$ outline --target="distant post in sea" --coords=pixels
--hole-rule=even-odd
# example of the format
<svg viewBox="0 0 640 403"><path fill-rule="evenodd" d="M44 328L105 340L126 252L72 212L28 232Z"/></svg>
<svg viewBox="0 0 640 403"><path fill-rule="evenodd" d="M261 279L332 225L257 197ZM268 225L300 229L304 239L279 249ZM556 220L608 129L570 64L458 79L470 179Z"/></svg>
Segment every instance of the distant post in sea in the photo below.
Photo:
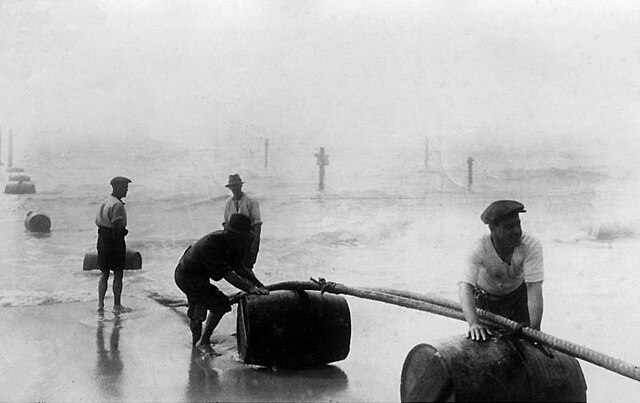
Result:
<svg viewBox="0 0 640 403"><path fill-rule="evenodd" d="M317 158L317 164L319 167L319 186L318 190L323 191L324 189L325 166L329 164L328 156L325 152L324 147L320 147L319 153L314 154Z"/></svg>
<svg viewBox="0 0 640 403"><path fill-rule="evenodd" d="M473 183L473 164L474 160L472 157L468 157L467 161L468 171L468 190L471 191Z"/></svg>
<svg viewBox="0 0 640 403"><path fill-rule="evenodd" d="M13 166L13 139L12 130L9 130L8 152L8 168L14 167Z"/></svg>
<svg viewBox="0 0 640 403"><path fill-rule="evenodd" d="M425 138L425 147L424 164L425 168L428 168L429 152L429 142L428 138Z"/></svg>
<svg viewBox="0 0 640 403"><path fill-rule="evenodd" d="M268 155L269 143L269 139L267 138L265 138L264 143L265 148L264 161L264 168L267 169L268 165Z"/></svg>

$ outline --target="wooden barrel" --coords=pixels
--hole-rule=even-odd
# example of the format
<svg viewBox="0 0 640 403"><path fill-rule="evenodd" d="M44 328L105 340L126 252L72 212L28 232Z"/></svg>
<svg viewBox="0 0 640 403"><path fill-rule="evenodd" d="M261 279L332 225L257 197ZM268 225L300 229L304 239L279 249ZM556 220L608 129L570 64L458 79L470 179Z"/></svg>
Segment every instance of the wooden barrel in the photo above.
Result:
<svg viewBox="0 0 640 403"><path fill-rule="evenodd" d="M239 302L237 320L237 344L240 357L245 363L263 366L276 366L286 368L297 368L321 365L345 359L349 353L351 332L350 313L348 305L344 298L336 295L322 294L318 291L296 291L282 290L272 292L268 295L250 295Z"/></svg>
<svg viewBox="0 0 640 403"><path fill-rule="evenodd" d="M51 223L50 218L44 214L31 211L27 213L24 221L25 227L29 232L50 232Z"/></svg>
<svg viewBox="0 0 640 403"><path fill-rule="evenodd" d="M24 172L24 169L19 167L7 167L6 172L10 173L15 172Z"/></svg>
<svg viewBox="0 0 640 403"><path fill-rule="evenodd" d="M19 173L11 173L13 174L9 174L8 179L10 181L20 182L20 181L24 182L28 182L31 181L31 177L25 174Z"/></svg>
<svg viewBox="0 0 640 403"><path fill-rule="evenodd" d="M534 402L551 401L564 402L569 401L586 402L586 383L578 361L569 355L544 347L539 347L526 340L505 338L484 342L475 342L463 336L459 336L439 344L435 347L427 344L419 344L410 351L404 362L401 377L401 401L422 401L426 402L443 401L525 401Z"/></svg>
<svg viewBox="0 0 640 403"><path fill-rule="evenodd" d="M35 185L30 182L13 182L6 184L4 193L11 194L26 194L35 193Z"/></svg>
<svg viewBox="0 0 640 403"><path fill-rule="evenodd" d="M142 260L140 252L131 249L127 249L125 259L125 270L140 270L142 267ZM99 270L98 261L98 254L96 248L91 248L86 251L83 261L83 270L87 271L90 270Z"/></svg>

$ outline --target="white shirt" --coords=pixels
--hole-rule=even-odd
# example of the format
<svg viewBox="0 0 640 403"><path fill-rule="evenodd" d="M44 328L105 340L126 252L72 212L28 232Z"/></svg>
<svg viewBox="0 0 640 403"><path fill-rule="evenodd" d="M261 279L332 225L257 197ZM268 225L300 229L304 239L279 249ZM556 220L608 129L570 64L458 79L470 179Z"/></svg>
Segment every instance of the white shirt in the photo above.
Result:
<svg viewBox="0 0 640 403"><path fill-rule="evenodd" d="M523 232L521 244L514 249L510 265L500 258L492 244L490 234L483 236L479 241L469 258L467 266L462 276L461 282L466 282L491 294L498 295L504 295L516 290L524 282L539 282L544 280L544 273L542 246L538 240Z"/></svg>
<svg viewBox="0 0 640 403"><path fill-rule="evenodd" d="M242 197L236 201L232 195L226 202L224 213L224 223L228 223L231 215L236 213L243 214L249 217L251 221L251 225L262 224L259 205L258 201L252 196L246 193L243 193Z"/></svg>
<svg viewBox="0 0 640 403"><path fill-rule="evenodd" d="M96 215L95 224L102 227L113 228L115 222L119 220L123 220L123 227L126 227L127 223L127 218L124 203L119 199L112 195L103 201Z"/></svg>

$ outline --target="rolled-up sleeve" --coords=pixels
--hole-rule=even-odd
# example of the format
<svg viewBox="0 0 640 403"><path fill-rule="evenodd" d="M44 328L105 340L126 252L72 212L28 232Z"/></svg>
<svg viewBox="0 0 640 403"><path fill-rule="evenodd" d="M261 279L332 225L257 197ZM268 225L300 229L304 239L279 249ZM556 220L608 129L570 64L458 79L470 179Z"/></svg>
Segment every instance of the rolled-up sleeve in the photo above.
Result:
<svg viewBox="0 0 640 403"><path fill-rule="evenodd" d="M539 282L544 280L544 275L543 252L541 243L537 239L530 238L530 241L525 244L525 256L523 264L524 275L526 282Z"/></svg>
<svg viewBox="0 0 640 403"><path fill-rule="evenodd" d="M476 244L476 247L473 251L468 257L465 266L464 266L458 283L467 283L473 286L477 286L478 277L480 269L481 263L481 254L478 248L482 246Z"/></svg>
<svg viewBox="0 0 640 403"><path fill-rule="evenodd" d="M248 207L250 212L251 224L252 226L258 224L262 224L259 203L255 198L250 198L248 201Z"/></svg>

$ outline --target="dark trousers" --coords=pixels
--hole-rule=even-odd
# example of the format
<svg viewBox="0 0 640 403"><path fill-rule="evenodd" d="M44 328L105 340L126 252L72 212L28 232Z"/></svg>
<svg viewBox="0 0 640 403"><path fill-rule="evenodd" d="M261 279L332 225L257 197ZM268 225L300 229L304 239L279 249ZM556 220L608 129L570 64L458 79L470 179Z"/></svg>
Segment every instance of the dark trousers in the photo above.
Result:
<svg viewBox="0 0 640 403"><path fill-rule="evenodd" d="M475 297L476 307L507 318L520 323L530 324L530 320L528 306L528 296L526 283L524 281L517 289L507 295L499 296L488 293L476 287Z"/></svg>
<svg viewBox="0 0 640 403"><path fill-rule="evenodd" d="M103 227L99 227L98 232L97 250L98 254L98 265L101 271L104 270L124 270L125 266L126 249L126 245L124 236L118 237L114 236L112 228Z"/></svg>

